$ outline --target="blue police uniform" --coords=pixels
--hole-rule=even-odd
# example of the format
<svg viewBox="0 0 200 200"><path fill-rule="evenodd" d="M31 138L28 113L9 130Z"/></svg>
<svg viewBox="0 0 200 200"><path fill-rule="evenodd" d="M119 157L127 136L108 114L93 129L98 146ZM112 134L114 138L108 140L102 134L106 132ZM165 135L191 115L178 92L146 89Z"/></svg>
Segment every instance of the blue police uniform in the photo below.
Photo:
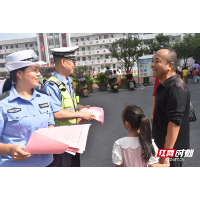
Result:
<svg viewBox="0 0 200 200"><path fill-rule="evenodd" d="M80 166L80 154L77 153L74 157L70 154L65 152L62 154L58 154L60 155L54 154L54 161L51 165L51 166L62 167L72 167L72 166L76 167ZM57 85L51 82L46 82L42 90L47 93L51 94L51 100L52 112L57 112L61 110L62 109L61 104L61 102L62 98L61 93ZM72 80L71 79L68 75L68 78L66 79L64 78L55 71L53 75L54 76L64 83L72 98L74 97L74 93L72 88L71 87Z"/></svg>
<svg viewBox="0 0 200 200"><path fill-rule="evenodd" d="M61 110L62 109L61 105L61 101L62 99L60 91L57 85L52 83L53 82L47 82L44 86L42 90L47 93L51 94L51 102L52 110L53 112L57 112ZM64 78L55 71L53 74L53 76L54 76L64 83L68 91L69 91L72 98L74 97L74 94L72 89L71 86L72 81L70 77L69 78L69 75L67 79Z"/></svg>
<svg viewBox="0 0 200 200"><path fill-rule="evenodd" d="M30 100L27 100L19 96L13 85L10 91L3 93L0 97L0 143L20 145L20 146L25 147L27 144L30 137L32 133L38 129L42 128L46 128L50 125L55 125L53 115L51 108L50 97L43 92L33 89L33 94ZM28 158L20 161L14 161L11 155L0 155L0 166L3 167L44 167L49 165L53 160L53 154L43 154L37 155L35 154Z"/></svg>

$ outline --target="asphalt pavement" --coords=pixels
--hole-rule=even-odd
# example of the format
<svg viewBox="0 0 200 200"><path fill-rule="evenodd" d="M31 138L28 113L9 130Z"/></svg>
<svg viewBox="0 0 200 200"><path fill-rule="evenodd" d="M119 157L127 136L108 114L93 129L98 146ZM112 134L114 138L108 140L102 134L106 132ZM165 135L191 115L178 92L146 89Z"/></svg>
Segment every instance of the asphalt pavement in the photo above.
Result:
<svg viewBox="0 0 200 200"><path fill-rule="evenodd" d="M112 148L115 141L120 138L124 137L128 135L128 131L124 128L122 123L121 114L123 109L126 105L135 104L143 109L144 113L150 118L151 114L153 94L153 85L137 88L133 91L125 89L120 89L118 93L114 93L110 91L100 91L96 90L87 97L80 97L80 104L85 105L89 105L97 107L100 107L104 109L104 125L102 125L96 121L88 122L83 122L83 124L91 123L92 124L90 128L85 152L81 156L81 167L112 167L116 166L112 162ZM199 104L200 94L200 83L196 84L193 84L191 79L189 79L189 83L187 85L190 91L191 97L191 101L193 105L197 119L197 122L190 122L190 148L194 150L194 154L192 158L184 158L184 167L200 167L200 151L199 146L200 138L199 131L200 127L199 123L200 117L200 108Z"/></svg>

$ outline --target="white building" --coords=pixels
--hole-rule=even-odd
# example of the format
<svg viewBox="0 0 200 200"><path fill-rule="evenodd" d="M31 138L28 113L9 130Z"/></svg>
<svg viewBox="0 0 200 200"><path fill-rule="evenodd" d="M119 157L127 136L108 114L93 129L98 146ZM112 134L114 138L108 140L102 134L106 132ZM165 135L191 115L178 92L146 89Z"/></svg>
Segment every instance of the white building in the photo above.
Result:
<svg viewBox="0 0 200 200"><path fill-rule="evenodd" d="M128 37L126 36L131 35L134 33L38 33L37 36L38 46L40 47L38 50L40 58L48 63L48 66L54 66L53 56L50 50L52 48L71 46L79 46L79 48L76 52L76 56L78 60L76 63L76 66L85 66L83 65L91 66L97 72L105 72L105 64L110 64L111 70L118 69L120 65L117 59L111 57L111 53L108 49L113 42L119 40L117 39ZM157 34L158 33L138 33L139 37L144 41L144 44L153 43ZM163 35L169 35L172 40L178 39L182 39L184 35L183 33L169 33ZM135 70L137 67L135 64Z"/></svg>
<svg viewBox="0 0 200 200"><path fill-rule="evenodd" d="M0 41L0 72L7 71L6 67L5 69L6 60L6 56L12 53L23 50L30 50L30 49L35 51L38 56L38 54L37 37L33 37L31 38L18 39L10 40L4 40Z"/></svg>

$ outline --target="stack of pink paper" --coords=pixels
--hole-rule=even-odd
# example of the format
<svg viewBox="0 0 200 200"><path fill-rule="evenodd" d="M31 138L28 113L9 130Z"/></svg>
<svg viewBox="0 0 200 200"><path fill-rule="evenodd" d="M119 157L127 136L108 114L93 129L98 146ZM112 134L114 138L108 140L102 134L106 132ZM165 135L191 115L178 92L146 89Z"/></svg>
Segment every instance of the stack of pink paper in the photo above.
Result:
<svg viewBox="0 0 200 200"><path fill-rule="evenodd" d="M25 151L30 153L33 154L60 154L66 152L71 153L69 154L75 155L76 153L80 153L82 154L85 150L88 133L91 124L87 124L83 125L76 125L64 126L49 128L44 128L37 130L33 132L30 138L26 147L25 146Z"/></svg>
<svg viewBox="0 0 200 200"><path fill-rule="evenodd" d="M104 110L102 108L96 107L91 107L89 108L84 108L79 111L80 112L89 112L95 115L95 118L94 119L103 125L104 121ZM82 120L77 124L81 124L84 120Z"/></svg>

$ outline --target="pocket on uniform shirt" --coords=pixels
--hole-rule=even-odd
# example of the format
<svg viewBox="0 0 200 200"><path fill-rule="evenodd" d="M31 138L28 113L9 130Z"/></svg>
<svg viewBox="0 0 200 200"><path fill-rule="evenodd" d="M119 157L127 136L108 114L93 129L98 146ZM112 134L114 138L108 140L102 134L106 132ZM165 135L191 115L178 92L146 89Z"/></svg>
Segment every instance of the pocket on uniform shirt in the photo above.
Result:
<svg viewBox="0 0 200 200"><path fill-rule="evenodd" d="M43 108L39 108L40 113L43 114L48 114L52 112L50 108L51 107L47 107Z"/></svg>
<svg viewBox="0 0 200 200"><path fill-rule="evenodd" d="M4 129L6 132L9 131L8 133L12 135L18 135L18 131L20 131L23 127L23 122L22 124L23 119L27 117L27 115L25 111L19 111L21 112L11 113L7 113L6 115L8 120L5 124Z"/></svg>

